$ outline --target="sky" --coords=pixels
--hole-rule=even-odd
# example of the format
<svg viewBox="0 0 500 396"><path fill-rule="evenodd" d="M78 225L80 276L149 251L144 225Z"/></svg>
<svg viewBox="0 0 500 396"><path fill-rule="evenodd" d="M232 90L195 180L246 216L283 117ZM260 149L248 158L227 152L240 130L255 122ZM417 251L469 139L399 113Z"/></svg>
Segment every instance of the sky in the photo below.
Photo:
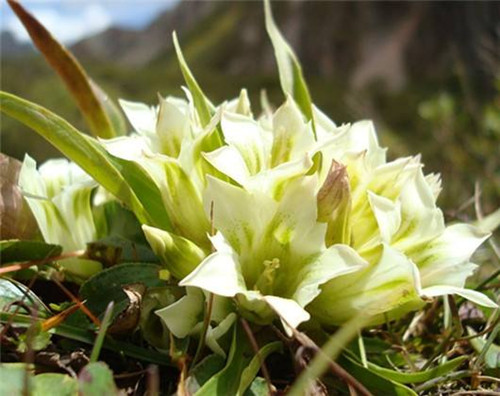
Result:
<svg viewBox="0 0 500 396"><path fill-rule="evenodd" d="M81 39L105 30L111 26L119 26L132 29L138 29L142 28L152 21L157 14L174 6L180 0L23 0L21 4L40 20L57 39L65 44L71 44ZM11 10L6 1L0 0L0 29L10 31L18 41L29 42L29 37L24 28Z"/></svg>

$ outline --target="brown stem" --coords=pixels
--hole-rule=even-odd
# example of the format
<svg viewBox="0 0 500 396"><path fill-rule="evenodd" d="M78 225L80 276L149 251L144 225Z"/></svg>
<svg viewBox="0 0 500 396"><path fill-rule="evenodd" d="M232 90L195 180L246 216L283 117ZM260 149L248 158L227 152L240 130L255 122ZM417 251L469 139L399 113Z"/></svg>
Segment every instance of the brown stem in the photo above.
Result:
<svg viewBox="0 0 500 396"><path fill-rule="evenodd" d="M259 361L260 366L268 387L269 395L273 395L274 393L270 376L269 372L266 365L259 352L259 347L255 338L247 321L242 317L240 320L246 333L249 340L254 350Z"/></svg>
<svg viewBox="0 0 500 396"><path fill-rule="evenodd" d="M331 372L336 376L343 381L349 386L353 388L359 395L364 396L373 396L371 392L367 389L355 378L329 357L324 355L328 362ZM297 341L305 347L310 349L317 353L323 354L323 351L307 336L303 333L296 330L297 329L292 329L292 330Z"/></svg>
<svg viewBox="0 0 500 396"><path fill-rule="evenodd" d="M79 251L64 253L60 255L46 258L38 260L35 260L24 262L12 264L8 266L2 267L0 269L0 275L2 275L31 267L31 266L43 264L53 261L55 261L73 257L77 257L83 254L83 251Z"/></svg>

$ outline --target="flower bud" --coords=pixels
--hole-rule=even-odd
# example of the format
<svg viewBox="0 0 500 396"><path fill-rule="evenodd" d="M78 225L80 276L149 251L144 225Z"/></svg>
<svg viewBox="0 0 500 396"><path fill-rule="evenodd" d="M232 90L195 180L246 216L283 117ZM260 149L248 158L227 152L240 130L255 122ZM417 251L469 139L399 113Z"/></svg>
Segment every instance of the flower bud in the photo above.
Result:
<svg viewBox="0 0 500 396"><path fill-rule="evenodd" d="M332 159L331 167L323 184L317 194L317 206L318 210L317 219L319 222L328 223L328 227L327 234L325 239L327 246L337 243L344 243L348 244L350 239L348 225L348 217L351 206L349 179L345 166Z"/></svg>
<svg viewBox="0 0 500 396"><path fill-rule="evenodd" d="M154 227L143 225L142 228L148 242L155 253L175 278L181 279L187 275L193 270L202 262L206 255L202 249L192 242L182 237Z"/></svg>

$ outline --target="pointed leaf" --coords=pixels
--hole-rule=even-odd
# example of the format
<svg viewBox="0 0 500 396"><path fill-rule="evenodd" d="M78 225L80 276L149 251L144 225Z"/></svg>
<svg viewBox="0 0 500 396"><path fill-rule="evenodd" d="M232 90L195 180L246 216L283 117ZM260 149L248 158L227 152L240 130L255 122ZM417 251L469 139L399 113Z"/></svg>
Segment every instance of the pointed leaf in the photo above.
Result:
<svg viewBox="0 0 500 396"><path fill-rule="evenodd" d="M107 110L112 112L111 114L117 125L119 124L117 112L112 110L109 99L97 85L92 82L74 56L61 44L55 39L47 29L16 0L7 1L28 32L33 42L43 55L52 68L57 72L76 101L92 132L96 136L108 138L123 133L123 119L121 122L122 126L122 130L116 130L107 113Z"/></svg>
<svg viewBox="0 0 500 396"><path fill-rule="evenodd" d="M33 241L5 240L0 242L0 253L1 263L5 264L13 262L19 262L37 260L41 260L50 257L54 257L60 255L62 251L61 245L47 244L43 242Z"/></svg>
<svg viewBox="0 0 500 396"><path fill-rule="evenodd" d="M90 137L83 134L63 119L46 109L33 103L4 92L0 92L0 111L20 121L34 130L82 168L86 172L111 193L133 210L140 222L155 225L156 221L153 216L148 214L134 191L124 178L122 174L110 156L99 143Z"/></svg>
<svg viewBox="0 0 500 396"><path fill-rule="evenodd" d="M233 338L227 362L225 367L204 384L202 388L196 393L196 396L229 395L235 395L238 389L242 372L248 365L253 355L253 350L242 327L238 325L234 327Z"/></svg>
<svg viewBox="0 0 500 396"><path fill-rule="evenodd" d="M338 360L338 363L359 381L371 392L375 395L400 396L416 396L417 394L411 389L402 384L384 377L379 374L374 372L358 363L353 359L343 354Z"/></svg>
<svg viewBox="0 0 500 396"><path fill-rule="evenodd" d="M279 71L282 89L285 94L292 96L297 103L307 120L312 122L314 127L313 111L311 98L303 75L301 66L295 54L290 46L286 41L277 27L273 17L270 4L270 0L265 0L264 4L265 8L265 21L268 34L272 42Z"/></svg>
<svg viewBox="0 0 500 396"><path fill-rule="evenodd" d="M264 345L252 359L249 365L243 370L238 390L238 395L243 395L246 390L251 384L255 378L257 374L260 369L261 365L270 354L280 351L281 353L283 350L283 345L280 341L277 341Z"/></svg>
<svg viewBox="0 0 500 396"><path fill-rule="evenodd" d="M436 367L424 371L416 372L409 372L407 373L393 370L378 366L372 363L368 362L368 369L373 372L385 378L403 384L409 384L425 382L441 376L443 376L459 367L465 361L469 359L467 356L460 356Z"/></svg>
<svg viewBox="0 0 500 396"><path fill-rule="evenodd" d="M193 97L194 104L203 127L209 123L214 112L213 106L211 104L204 94L188 66L183 56L175 31L172 37L178 60L180 67L186 83Z"/></svg>

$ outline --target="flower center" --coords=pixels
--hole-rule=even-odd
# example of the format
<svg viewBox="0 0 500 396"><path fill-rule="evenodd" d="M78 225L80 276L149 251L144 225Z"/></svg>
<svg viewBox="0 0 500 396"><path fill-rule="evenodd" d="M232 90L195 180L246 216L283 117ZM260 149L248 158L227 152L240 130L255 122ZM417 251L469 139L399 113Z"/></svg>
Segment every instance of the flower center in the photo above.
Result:
<svg viewBox="0 0 500 396"><path fill-rule="evenodd" d="M271 260L265 260L263 264L264 264L264 269L254 285L253 289L261 292L262 294L267 295L272 294L273 286L274 281L276 276L276 273L280 266L280 262L278 258L275 258Z"/></svg>

